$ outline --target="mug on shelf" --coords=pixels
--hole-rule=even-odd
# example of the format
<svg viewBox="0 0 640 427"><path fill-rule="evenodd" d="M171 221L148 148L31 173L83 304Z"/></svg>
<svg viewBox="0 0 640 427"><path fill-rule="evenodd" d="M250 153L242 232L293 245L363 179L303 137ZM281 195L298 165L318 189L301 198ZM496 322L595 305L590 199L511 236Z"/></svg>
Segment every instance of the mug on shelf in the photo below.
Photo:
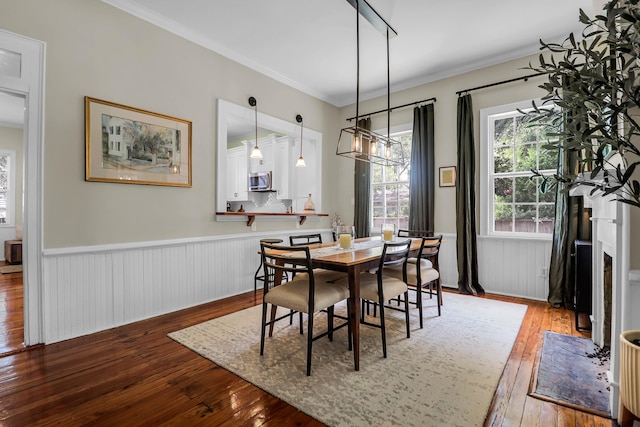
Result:
<svg viewBox="0 0 640 427"><path fill-rule="evenodd" d="M336 226L335 232L338 243L341 249L348 249L352 247L353 240L355 239L355 227L351 226Z"/></svg>
<svg viewBox="0 0 640 427"><path fill-rule="evenodd" d="M390 242L394 240L395 232L395 224L391 224L385 223L381 225L381 233L383 241L388 242Z"/></svg>

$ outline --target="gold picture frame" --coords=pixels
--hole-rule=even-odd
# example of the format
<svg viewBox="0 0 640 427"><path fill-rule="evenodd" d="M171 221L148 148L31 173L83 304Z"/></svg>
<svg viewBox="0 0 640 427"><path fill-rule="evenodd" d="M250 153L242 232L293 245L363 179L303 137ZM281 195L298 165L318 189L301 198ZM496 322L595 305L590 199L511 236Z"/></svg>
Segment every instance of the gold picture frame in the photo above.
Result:
<svg viewBox="0 0 640 427"><path fill-rule="evenodd" d="M450 166L448 167L439 167L439 187L455 187L456 183L456 166Z"/></svg>
<svg viewBox="0 0 640 427"><path fill-rule="evenodd" d="M191 153L192 123L189 121L85 96L85 181L188 187L192 187Z"/></svg>

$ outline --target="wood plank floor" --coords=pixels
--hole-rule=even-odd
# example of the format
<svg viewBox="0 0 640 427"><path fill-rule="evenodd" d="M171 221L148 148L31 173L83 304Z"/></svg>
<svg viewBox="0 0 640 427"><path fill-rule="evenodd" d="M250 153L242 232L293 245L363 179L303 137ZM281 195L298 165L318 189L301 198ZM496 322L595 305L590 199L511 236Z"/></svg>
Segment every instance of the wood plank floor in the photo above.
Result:
<svg viewBox="0 0 640 427"><path fill-rule="evenodd" d="M0 426L62 425L67 426L90 425L121 426L147 425L198 426L317 426L321 424L287 404L255 387L168 338L167 333L252 306L260 302L260 292L256 297L252 292L87 336L0 357ZM546 330L582 336L589 334L576 332L573 323L573 312L562 309L553 309L543 302L489 295L485 298L516 302L528 305L528 311L488 413L485 426L594 426L617 426L616 422L532 398L527 395L535 357L540 346L542 333ZM5 297L2 308L4 319L12 318L6 314L22 310L20 301L14 308ZM17 281L19 277L0 277L0 289L4 289L7 282ZM2 329L4 343L12 327ZM11 292L1 291L3 296Z"/></svg>

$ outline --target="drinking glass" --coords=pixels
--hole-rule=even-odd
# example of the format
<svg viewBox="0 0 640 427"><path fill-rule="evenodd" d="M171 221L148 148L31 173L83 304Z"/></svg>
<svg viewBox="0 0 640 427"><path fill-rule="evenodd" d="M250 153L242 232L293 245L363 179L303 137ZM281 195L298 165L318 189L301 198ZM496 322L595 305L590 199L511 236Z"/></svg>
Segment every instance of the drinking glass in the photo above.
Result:
<svg viewBox="0 0 640 427"><path fill-rule="evenodd" d="M381 225L381 233L383 241L388 242L393 241L395 233L395 224L388 224L386 223Z"/></svg>
<svg viewBox="0 0 640 427"><path fill-rule="evenodd" d="M355 227L351 226L336 226L335 232L338 243L341 249L348 249L352 247L353 240L355 239Z"/></svg>

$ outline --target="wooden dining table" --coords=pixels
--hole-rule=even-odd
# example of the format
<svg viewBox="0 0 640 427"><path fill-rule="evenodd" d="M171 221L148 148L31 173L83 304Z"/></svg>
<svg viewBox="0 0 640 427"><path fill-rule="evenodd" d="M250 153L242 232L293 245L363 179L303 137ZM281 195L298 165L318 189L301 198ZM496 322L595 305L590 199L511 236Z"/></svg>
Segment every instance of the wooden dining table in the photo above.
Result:
<svg viewBox="0 0 640 427"><path fill-rule="evenodd" d="M340 249L335 242L309 245L313 269L318 268L347 273L350 295L348 302L350 310L350 322L352 327L353 341L354 363L355 370L359 371L360 345L360 273L377 268L381 257L384 243L379 236L373 237L354 239L351 249ZM422 238L411 238L410 252L420 251ZM397 241L406 240L400 236Z"/></svg>

